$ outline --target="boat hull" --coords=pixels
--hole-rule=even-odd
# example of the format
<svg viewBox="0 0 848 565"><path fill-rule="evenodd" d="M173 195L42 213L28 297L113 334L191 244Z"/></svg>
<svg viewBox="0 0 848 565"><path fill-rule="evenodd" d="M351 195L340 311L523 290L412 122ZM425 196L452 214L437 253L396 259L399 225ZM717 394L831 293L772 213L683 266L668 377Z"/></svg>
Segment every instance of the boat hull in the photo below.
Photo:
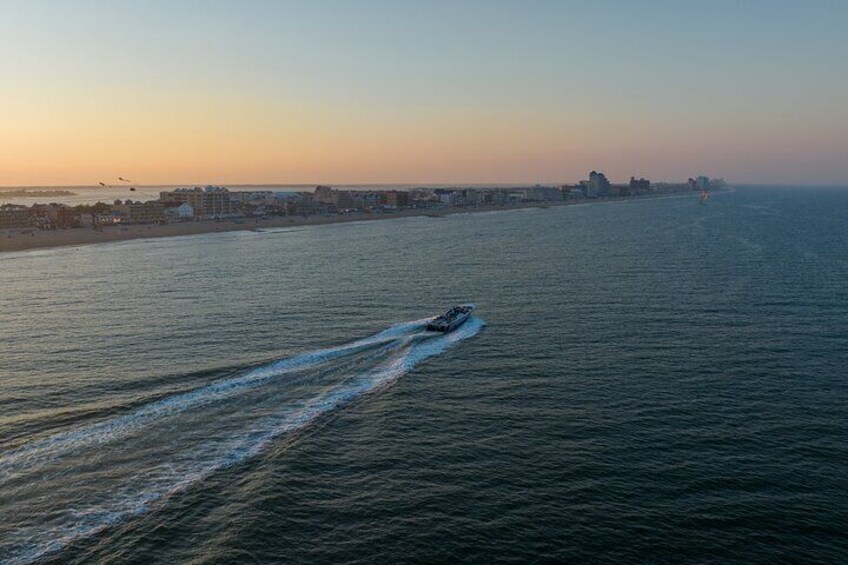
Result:
<svg viewBox="0 0 848 565"><path fill-rule="evenodd" d="M426 327L427 331L434 331L436 332L447 333L456 329L466 322L471 317L470 313L467 313L457 317L457 318L449 323L428 323Z"/></svg>
<svg viewBox="0 0 848 565"><path fill-rule="evenodd" d="M468 303L466 304L460 304L450 309L445 313L430 320L426 326L427 331L446 333L454 330L466 322L471 315L477 308L474 304Z"/></svg>

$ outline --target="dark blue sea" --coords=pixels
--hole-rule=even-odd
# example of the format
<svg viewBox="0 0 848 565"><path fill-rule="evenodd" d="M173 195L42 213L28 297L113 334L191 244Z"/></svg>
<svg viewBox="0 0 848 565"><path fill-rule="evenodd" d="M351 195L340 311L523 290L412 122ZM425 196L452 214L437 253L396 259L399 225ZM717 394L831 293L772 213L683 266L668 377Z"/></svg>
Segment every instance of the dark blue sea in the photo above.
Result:
<svg viewBox="0 0 848 565"><path fill-rule="evenodd" d="M69 563L572 563L847 562L848 547L848 189L742 187L699 204L697 196L344 224L135 241L0 254L0 563L58 562ZM478 304L477 317L452 334L425 333L424 319L459 301Z"/></svg>

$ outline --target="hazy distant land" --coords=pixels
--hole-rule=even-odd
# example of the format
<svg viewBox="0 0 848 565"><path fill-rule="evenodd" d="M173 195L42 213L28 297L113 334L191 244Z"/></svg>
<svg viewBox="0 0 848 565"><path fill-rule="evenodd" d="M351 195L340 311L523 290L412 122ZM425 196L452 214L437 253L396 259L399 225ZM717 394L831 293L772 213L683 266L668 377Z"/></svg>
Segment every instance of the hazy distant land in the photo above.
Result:
<svg viewBox="0 0 848 565"><path fill-rule="evenodd" d="M4 189L0 187L0 199L5 198L25 198L58 197L75 196L77 193L67 190L50 189L48 190L36 190L12 188Z"/></svg>

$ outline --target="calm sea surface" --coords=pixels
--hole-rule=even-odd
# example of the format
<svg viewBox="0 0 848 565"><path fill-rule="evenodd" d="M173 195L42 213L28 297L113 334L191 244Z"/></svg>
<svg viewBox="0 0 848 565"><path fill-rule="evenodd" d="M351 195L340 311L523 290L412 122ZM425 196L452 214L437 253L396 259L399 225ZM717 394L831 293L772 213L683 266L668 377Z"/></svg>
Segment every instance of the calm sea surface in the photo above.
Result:
<svg viewBox="0 0 848 565"><path fill-rule="evenodd" d="M0 255L0 563L41 561L150 563L291 562L328 563L455 562L690 562L763 561L846 562L848 549L848 189L742 188L699 205L696 196L544 209L158 239ZM460 300L478 303L478 317L447 337L426 334L421 320Z"/></svg>

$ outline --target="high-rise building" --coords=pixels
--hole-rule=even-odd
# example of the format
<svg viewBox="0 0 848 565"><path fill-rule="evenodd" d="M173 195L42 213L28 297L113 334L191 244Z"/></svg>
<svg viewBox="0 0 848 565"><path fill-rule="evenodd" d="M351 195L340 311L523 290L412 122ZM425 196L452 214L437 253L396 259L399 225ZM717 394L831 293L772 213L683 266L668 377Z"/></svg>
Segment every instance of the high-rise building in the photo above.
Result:
<svg viewBox="0 0 848 565"><path fill-rule="evenodd" d="M611 185L606 176L602 173L592 171L589 176L589 179L587 185L587 197L600 197L609 196Z"/></svg>
<svg viewBox="0 0 848 565"><path fill-rule="evenodd" d="M170 191L164 191L160 193L160 202L186 202L193 208L196 217L216 218L236 216L239 211L239 203L232 199L229 190L222 187L208 186L203 189L198 187L192 188L180 188Z"/></svg>
<svg viewBox="0 0 848 565"><path fill-rule="evenodd" d="M316 187L313 198L315 202L330 204L335 204L335 199L334 195L335 191L329 186L320 185Z"/></svg>

